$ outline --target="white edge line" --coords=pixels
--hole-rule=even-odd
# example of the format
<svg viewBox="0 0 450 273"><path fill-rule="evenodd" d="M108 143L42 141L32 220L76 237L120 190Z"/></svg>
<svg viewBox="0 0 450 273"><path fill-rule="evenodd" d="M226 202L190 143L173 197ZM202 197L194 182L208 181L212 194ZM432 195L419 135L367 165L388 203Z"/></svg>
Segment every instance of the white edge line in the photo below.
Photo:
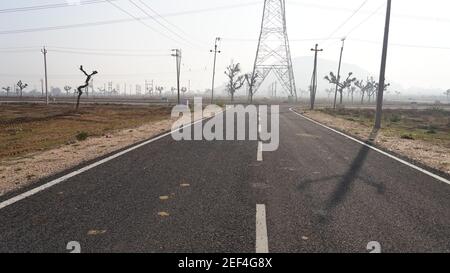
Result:
<svg viewBox="0 0 450 273"><path fill-rule="evenodd" d="M257 160L258 162L262 162L263 161L262 148L263 145L261 141L258 142L257 155Z"/></svg>
<svg viewBox="0 0 450 273"><path fill-rule="evenodd" d="M266 217L266 206L261 204L257 204L256 207L256 253L262 254L267 253L269 253L268 240L267 230Z"/></svg>
<svg viewBox="0 0 450 273"><path fill-rule="evenodd" d="M406 161L388 153L381 150L373 146L359 140L346 134L329 127L309 118L303 115L298 113L291 108L289 110L295 114L309 121L318 125L334 132L351 140L369 148L384 155L401 163L421 172L425 174L442 182L450 185L450 181L442 177L424 169Z"/></svg>
<svg viewBox="0 0 450 273"><path fill-rule="evenodd" d="M61 177L40 186L18 195L12 198L7 200L0 203L0 210L11 205L34 195L49 188L61 183L69 179L85 172L101 165L105 163L144 146L161 139L171 135L173 133L186 128L190 127L207 119L207 117L184 126L178 129L172 131L151 139L132 147L91 164Z"/></svg>

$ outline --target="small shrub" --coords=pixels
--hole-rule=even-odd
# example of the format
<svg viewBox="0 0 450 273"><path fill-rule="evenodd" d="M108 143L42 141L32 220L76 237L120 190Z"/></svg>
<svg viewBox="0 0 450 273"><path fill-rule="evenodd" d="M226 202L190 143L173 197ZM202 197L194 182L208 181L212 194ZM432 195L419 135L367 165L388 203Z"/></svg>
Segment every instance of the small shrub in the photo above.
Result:
<svg viewBox="0 0 450 273"><path fill-rule="evenodd" d="M85 141L88 137L89 136L88 133L84 132L81 132L76 135L76 139L79 141Z"/></svg>
<svg viewBox="0 0 450 273"><path fill-rule="evenodd" d="M412 140L414 140L414 138L412 134L403 134L402 136L401 134L401 139Z"/></svg>
<svg viewBox="0 0 450 273"><path fill-rule="evenodd" d="M425 133L430 134L435 134L438 132L434 129L430 129Z"/></svg>
<svg viewBox="0 0 450 273"><path fill-rule="evenodd" d="M396 123L401 121L401 117L397 115L392 115L394 116L391 116L389 120L391 121L389 122Z"/></svg>

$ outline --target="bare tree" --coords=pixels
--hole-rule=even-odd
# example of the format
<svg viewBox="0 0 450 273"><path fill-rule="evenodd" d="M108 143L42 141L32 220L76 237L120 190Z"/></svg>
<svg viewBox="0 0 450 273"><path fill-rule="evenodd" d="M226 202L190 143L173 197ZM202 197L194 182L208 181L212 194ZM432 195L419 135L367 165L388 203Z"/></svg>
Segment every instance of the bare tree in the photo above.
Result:
<svg viewBox="0 0 450 273"><path fill-rule="evenodd" d="M91 79L93 75L95 75L99 73L96 71L94 71L90 74L89 74L84 70L82 64L80 67L80 70L84 73L86 77L85 84L78 87L77 90L78 96L77 98L76 111L78 111L81 97L83 95L83 91L87 86L88 88Z"/></svg>
<svg viewBox="0 0 450 273"><path fill-rule="evenodd" d="M379 88L379 84L380 83L376 82L374 84L374 89L375 99L376 99L378 94ZM384 91L386 92L389 93L387 90L387 89L390 85L390 83L386 83L384 86L383 92Z"/></svg>
<svg viewBox="0 0 450 273"><path fill-rule="evenodd" d="M364 82L363 80L356 81L354 85L360 89L361 97L361 104L364 104L365 95L369 95L370 91L371 90L375 87L373 87L373 82L368 79Z"/></svg>
<svg viewBox="0 0 450 273"><path fill-rule="evenodd" d="M245 74L245 82L246 82L249 89L249 100L251 104L253 101L254 94L256 93L254 89L258 75L259 74L255 72L255 74L251 73Z"/></svg>
<svg viewBox="0 0 450 273"><path fill-rule="evenodd" d="M353 86L348 87L347 90L348 97L351 98L351 102L353 105L354 101L354 94L356 91L356 87L352 85Z"/></svg>
<svg viewBox="0 0 450 273"><path fill-rule="evenodd" d="M69 86L65 86L64 89L66 92L66 94L68 97L70 90L73 88Z"/></svg>
<svg viewBox="0 0 450 273"><path fill-rule="evenodd" d="M97 88L98 92L104 96L106 95L107 91L105 87L101 88Z"/></svg>
<svg viewBox="0 0 450 273"><path fill-rule="evenodd" d="M162 93L164 89L164 87L160 86L158 86L154 89L157 91L158 91L160 96L162 96Z"/></svg>
<svg viewBox="0 0 450 273"><path fill-rule="evenodd" d="M327 88L329 89L325 89L325 91L327 95L328 99L330 99L332 94L336 91L331 88Z"/></svg>
<svg viewBox="0 0 450 273"><path fill-rule="evenodd" d="M23 95L23 90L28 87L28 84L24 83L20 80L17 84L17 87L19 88L20 94L21 99Z"/></svg>
<svg viewBox="0 0 450 273"><path fill-rule="evenodd" d="M343 81L338 81L337 77L335 76L333 72L330 72L330 75L325 76L324 79L328 81L331 84L338 85L338 91L340 95L340 103L342 106L343 100L343 91L348 88L351 87L352 83L356 81L356 78L352 78L353 73L351 72L349 73L347 78Z"/></svg>
<svg viewBox="0 0 450 273"><path fill-rule="evenodd" d="M450 89L448 90L443 94L447 96L447 101L449 101L450 97Z"/></svg>
<svg viewBox="0 0 450 273"><path fill-rule="evenodd" d="M231 63L227 68L225 72L226 76L227 74L229 81L228 79L227 89L231 96L231 100L233 103L234 99L234 96L237 90L238 90L243 86L245 81L244 77L246 76L238 74L241 72L240 65L239 63L235 64Z"/></svg>
<svg viewBox="0 0 450 273"><path fill-rule="evenodd" d="M4 87L1 89L5 90L7 96L9 96L9 92L11 91L11 87L9 85L8 87Z"/></svg>

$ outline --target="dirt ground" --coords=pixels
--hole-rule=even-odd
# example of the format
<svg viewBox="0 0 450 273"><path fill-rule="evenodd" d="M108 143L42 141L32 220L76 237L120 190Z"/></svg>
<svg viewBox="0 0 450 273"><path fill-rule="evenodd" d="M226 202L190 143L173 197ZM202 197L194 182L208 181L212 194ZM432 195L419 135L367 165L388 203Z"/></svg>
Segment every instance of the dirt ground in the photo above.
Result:
<svg viewBox="0 0 450 273"><path fill-rule="evenodd" d="M40 105L36 104L2 104L0 107L0 160L15 158L28 155L28 154L46 150L77 141L77 137L94 137L103 136L113 131L123 129L136 127L149 122L153 122L169 118L171 109L167 107L133 106L119 105L83 105L79 113L73 112L73 105L69 104Z"/></svg>
<svg viewBox="0 0 450 273"><path fill-rule="evenodd" d="M379 132L373 143L395 153L406 157L430 167L441 171L450 174L450 117L447 112L437 113L432 111L402 110L392 110L385 113L383 127ZM373 120L373 110L342 110L333 113L331 110L307 111L303 111L299 109L305 116L331 127L363 140L369 140L372 132Z"/></svg>
<svg viewBox="0 0 450 273"><path fill-rule="evenodd" d="M154 107L114 105L100 105L84 106L79 114L73 113L71 105L54 105L49 107L29 104L31 105L0 105L0 196L10 191L30 184L40 179L78 165L82 163L110 153L161 133L170 129L172 125L170 114L171 109L167 107ZM82 132L87 139L76 137Z"/></svg>

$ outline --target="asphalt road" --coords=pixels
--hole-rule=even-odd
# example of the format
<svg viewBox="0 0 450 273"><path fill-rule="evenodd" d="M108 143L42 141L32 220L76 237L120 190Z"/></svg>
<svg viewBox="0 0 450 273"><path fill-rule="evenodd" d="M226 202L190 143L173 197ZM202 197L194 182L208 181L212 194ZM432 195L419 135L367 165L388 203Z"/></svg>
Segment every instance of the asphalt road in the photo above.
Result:
<svg viewBox="0 0 450 273"><path fill-rule="evenodd" d="M367 253L367 243L374 241L379 242L382 252L450 252L450 186L408 166L303 118L283 106L280 116L280 148L274 152L263 152L263 161L257 161L258 141L175 141L169 136L138 148L11 205L0 209L0 252L68 252L65 247L70 240L80 242L82 252L137 252L252 253L266 249L270 252L356 252ZM161 200L161 196L168 196L169 200Z"/></svg>

